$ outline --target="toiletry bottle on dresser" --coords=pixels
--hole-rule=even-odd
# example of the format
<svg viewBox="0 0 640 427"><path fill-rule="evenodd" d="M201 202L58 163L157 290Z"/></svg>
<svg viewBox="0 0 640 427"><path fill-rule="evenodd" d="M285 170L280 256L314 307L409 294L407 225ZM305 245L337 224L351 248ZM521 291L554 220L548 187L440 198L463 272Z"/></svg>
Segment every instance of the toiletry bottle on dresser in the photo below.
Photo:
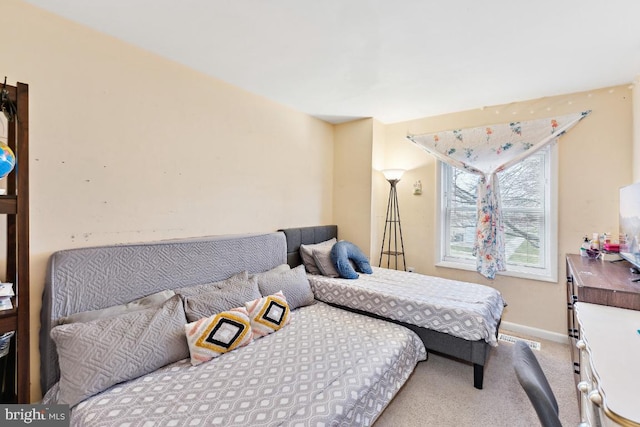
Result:
<svg viewBox="0 0 640 427"><path fill-rule="evenodd" d="M587 255L587 249L590 249L591 245L591 244L587 236L585 235L583 239L583 242L581 246L580 251L581 256L586 257Z"/></svg>

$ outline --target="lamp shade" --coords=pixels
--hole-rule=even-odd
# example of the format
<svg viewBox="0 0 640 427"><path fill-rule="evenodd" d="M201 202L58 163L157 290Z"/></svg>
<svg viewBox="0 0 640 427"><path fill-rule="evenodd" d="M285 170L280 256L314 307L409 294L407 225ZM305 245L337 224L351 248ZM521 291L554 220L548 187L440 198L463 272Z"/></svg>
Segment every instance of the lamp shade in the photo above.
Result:
<svg viewBox="0 0 640 427"><path fill-rule="evenodd" d="M387 180L390 181L399 181L404 173L406 171L402 169L385 169L387 170L382 170L382 172Z"/></svg>

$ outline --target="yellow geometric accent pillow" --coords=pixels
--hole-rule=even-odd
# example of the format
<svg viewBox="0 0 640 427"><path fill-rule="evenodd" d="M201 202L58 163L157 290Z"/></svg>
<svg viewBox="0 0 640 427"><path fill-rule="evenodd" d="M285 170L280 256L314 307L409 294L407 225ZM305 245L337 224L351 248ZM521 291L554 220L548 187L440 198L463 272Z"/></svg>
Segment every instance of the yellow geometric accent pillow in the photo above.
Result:
<svg viewBox="0 0 640 427"><path fill-rule="evenodd" d="M253 339L250 319L247 310L243 307L239 307L205 318L199 320L185 325L185 330L191 357L191 364L195 366L210 360L236 348L244 346L250 343Z"/></svg>
<svg viewBox="0 0 640 427"><path fill-rule="evenodd" d="M245 308L247 309L251 322L252 331L255 339L265 336L280 329L290 322L290 309L282 290L277 293L264 297L245 303Z"/></svg>

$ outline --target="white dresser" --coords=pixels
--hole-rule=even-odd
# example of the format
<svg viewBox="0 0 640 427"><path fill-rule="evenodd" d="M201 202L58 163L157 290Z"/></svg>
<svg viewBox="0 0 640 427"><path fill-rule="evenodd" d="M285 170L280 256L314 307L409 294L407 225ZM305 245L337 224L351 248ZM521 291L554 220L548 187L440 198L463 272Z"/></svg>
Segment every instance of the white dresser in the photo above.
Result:
<svg viewBox="0 0 640 427"><path fill-rule="evenodd" d="M580 380L578 387L581 393L581 421L587 426L640 426L640 332L640 311L582 302L578 302L574 305L580 330L577 346L580 351Z"/></svg>

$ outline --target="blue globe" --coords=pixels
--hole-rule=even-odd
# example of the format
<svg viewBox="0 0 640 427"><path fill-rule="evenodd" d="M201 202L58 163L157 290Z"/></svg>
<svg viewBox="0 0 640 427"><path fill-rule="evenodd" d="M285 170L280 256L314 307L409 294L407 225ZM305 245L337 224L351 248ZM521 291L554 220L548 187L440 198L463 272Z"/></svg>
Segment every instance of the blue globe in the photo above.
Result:
<svg viewBox="0 0 640 427"><path fill-rule="evenodd" d="M12 171L15 166L15 156L13 152L6 143L0 142L0 179L5 177Z"/></svg>

